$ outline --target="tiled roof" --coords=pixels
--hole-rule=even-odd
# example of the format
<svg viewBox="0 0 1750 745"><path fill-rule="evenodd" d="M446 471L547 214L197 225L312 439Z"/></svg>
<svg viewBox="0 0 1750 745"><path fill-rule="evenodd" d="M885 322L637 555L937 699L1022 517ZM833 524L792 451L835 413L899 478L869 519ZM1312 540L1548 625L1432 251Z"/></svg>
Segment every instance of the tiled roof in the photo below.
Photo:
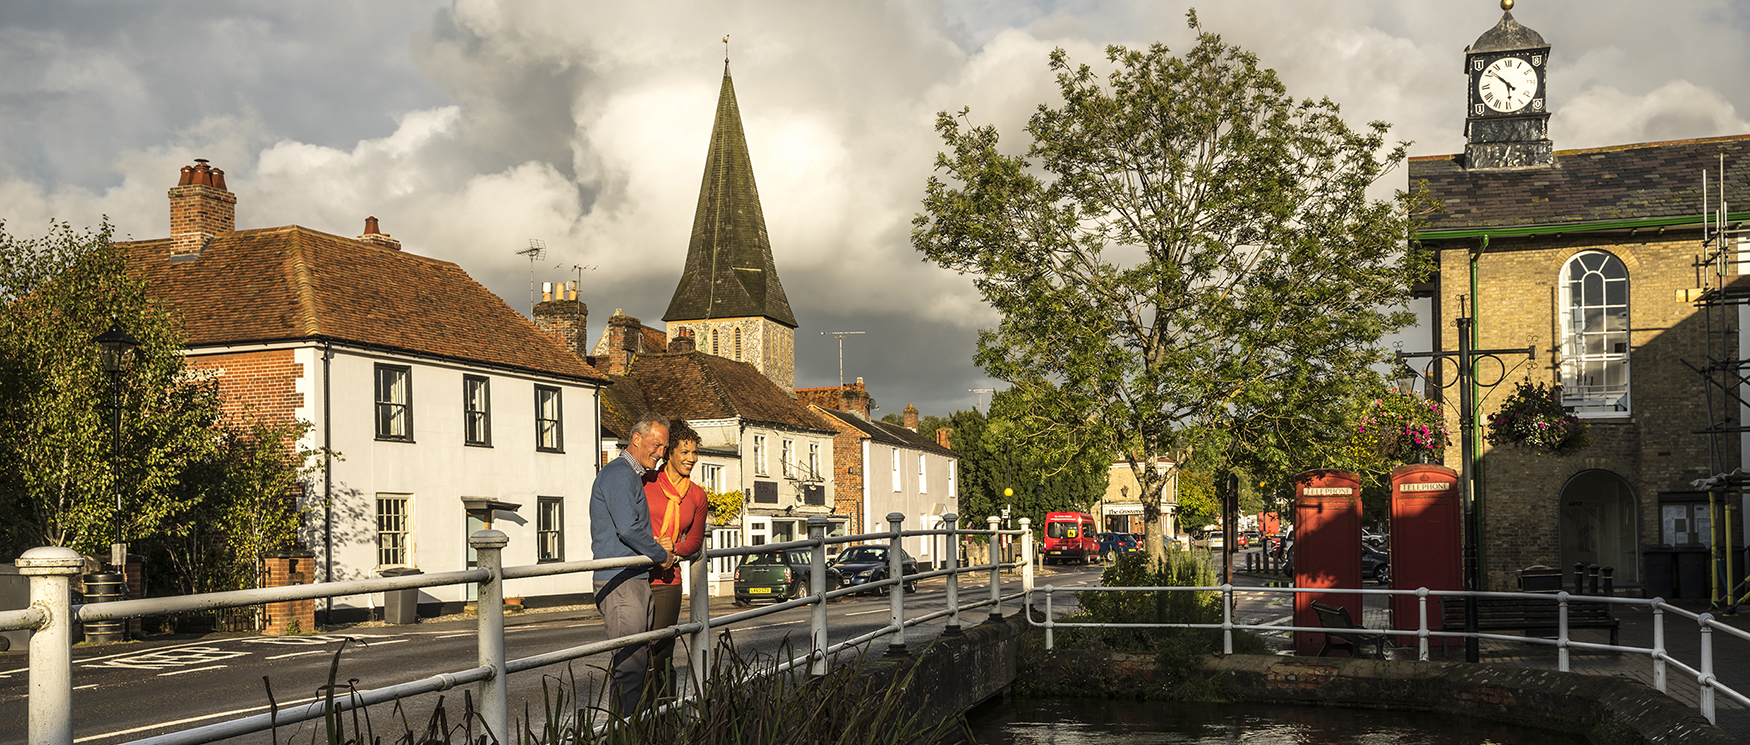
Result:
<svg viewBox="0 0 1750 745"><path fill-rule="evenodd" d="M956 453L950 449L942 447L938 442L931 438L907 428L878 420L865 419L856 414L828 409L821 409L827 414L860 431L872 441L888 445L922 450L952 457L957 457Z"/></svg>
<svg viewBox="0 0 1750 745"><path fill-rule="evenodd" d="M147 278L153 295L181 313L190 347L312 339L330 340L598 382L607 380L454 264L295 226L220 233L194 260L169 261L170 239L121 243L133 271Z"/></svg>
<svg viewBox="0 0 1750 745"><path fill-rule="evenodd" d="M640 415L650 409L645 401L642 389L636 379L627 376L610 375L613 385L606 387L602 392L602 427L620 440L629 440L632 426Z"/></svg>
<svg viewBox="0 0 1750 745"><path fill-rule="evenodd" d="M1724 154L1728 197L1740 204L1750 204L1750 135L1639 144L1555 152L1553 167L1467 171L1459 155L1412 157L1409 166L1410 184L1425 180L1444 211L1432 217L1424 231L1470 230L1493 227L1556 226L1697 216L1701 214L1703 170L1708 173L1709 195L1718 202L1720 156Z"/></svg>
<svg viewBox="0 0 1750 745"><path fill-rule="evenodd" d="M743 317L764 317L793 328L798 325L778 277L734 91L726 63L717 110L683 272L662 320L687 321Z"/></svg>
<svg viewBox="0 0 1750 745"><path fill-rule="evenodd" d="M626 408L628 422L649 409L668 417L689 420L739 418L749 422L831 434L834 429L751 365L700 352L644 355L636 359L628 376L638 387L637 395L616 390L619 385L609 388L609 401Z"/></svg>

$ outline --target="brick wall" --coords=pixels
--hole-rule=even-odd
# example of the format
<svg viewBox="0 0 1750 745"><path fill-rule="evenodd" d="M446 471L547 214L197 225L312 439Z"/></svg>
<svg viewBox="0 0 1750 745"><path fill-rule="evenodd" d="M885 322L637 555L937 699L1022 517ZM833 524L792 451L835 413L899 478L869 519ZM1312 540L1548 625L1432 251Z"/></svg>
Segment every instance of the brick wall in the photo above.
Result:
<svg viewBox="0 0 1750 745"><path fill-rule="evenodd" d="M211 168L202 160L197 166L184 166L178 185L169 190L170 214L171 256L198 255L206 243L217 235L234 231L236 196L227 190L222 170Z"/></svg>
<svg viewBox="0 0 1750 745"><path fill-rule="evenodd" d="M270 350L266 351L228 353L192 356L187 362L196 375L210 376L218 382L223 420L228 425L245 426L253 420L275 423L289 423L294 420L296 409L304 404L303 395L297 391L296 382L302 374L302 365L296 362L293 350Z"/></svg>
<svg viewBox="0 0 1750 745"><path fill-rule="evenodd" d="M261 587L282 587L312 583L317 573L313 556L307 552L296 551L272 554L263 562ZM315 603L313 599L300 600L265 604L263 635L276 636L292 633L310 633L315 630L314 611Z"/></svg>
<svg viewBox="0 0 1750 745"><path fill-rule="evenodd" d="M1701 378L1682 361L1700 362L1706 355L1706 329L1698 310L1677 294L1698 284L1692 263L1697 251L1697 233L1672 231L1661 235L1648 231L1638 238L1622 233L1494 239L1478 261L1479 302L1475 307L1480 348L1538 347L1535 363L1509 355L1498 386L1482 389L1478 428L1486 432L1487 419L1521 380L1555 383L1560 365L1559 279L1568 260L1584 250L1605 250L1625 262L1630 282L1630 375L1631 417L1590 420L1592 447L1570 456L1538 455L1516 447L1493 447L1484 442L1479 451L1479 495L1485 590L1515 589L1517 570L1533 564L1559 565L1563 487L1576 475L1596 468L1624 478L1634 493L1639 546L1659 543L1659 493L1688 490L1690 481L1713 473L1706 436L1693 433L1706 425L1708 417ZM1438 251L1442 280L1436 333L1443 350L1456 350L1458 341L1452 320L1460 315L1459 295L1468 295L1469 255L1477 240L1424 244ZM1495 377L1500 367L1485 361L1478 371L1484 383ZM1446 466L1460 468L1460 446L1448 447ZM1723 472L1739 467L1734 440ZM1457 433L1457 406L1448 406L1449 426ZM1446 401L1457 403L1457 390L1443 392ZM1731 347L1736 349L1736 332L1729 334Z"/></svg>

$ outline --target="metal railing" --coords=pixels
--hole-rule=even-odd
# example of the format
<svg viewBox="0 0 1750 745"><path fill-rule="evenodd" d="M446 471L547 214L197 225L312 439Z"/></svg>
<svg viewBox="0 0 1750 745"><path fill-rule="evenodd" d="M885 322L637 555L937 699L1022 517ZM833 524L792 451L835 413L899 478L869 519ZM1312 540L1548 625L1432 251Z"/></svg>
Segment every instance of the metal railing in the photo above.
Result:
<svg viewBox="0 0 1750 745"><path fill-rule="evenodd" d="M1651 664L1654 689L1668 693L1668 667L1673 666L1694 677L1700 688L1697 709L1711 723L1716 723L1716 699L1719 694L1750 708L1750 697L1718 680L1714 673L1713 632L1719 631L1750 642L1750 633L1718 622L1710 613L1698 614L1669 604L1662 598L1644 599L1558 593L1478 592L1418 589L1410 590L1386 589L1246 587L1242 591L1286 594L1413 595L1418 599L1416 629L1363 629L1370 634L1417 637L1417 661L1429 661L1429 638L1470 638L1516 642L1556 647L1558 670L1571 672L1571 650L1576 649L1646 655ZM1023 602L1031 606L1033 593L1044 593L1043 621L1026 614L1030 624L1044 629L1046 650L1054 647L1054 628L1181 628L1220 629L1223 633L1223 654L1233 654L1233 630L1323 633L1334 630L1323 626L1299 626L1275 624L1243 624L1234 622L1234 585L1196 587L1132 587L1060 588L1049 584L1030 591ZM1098 623L1057 621L1052 611L1055 592L1158 592L1220 592L1222 599L1222 621L1218 623ZM1558 607L1555 639L1478 632L1472 634L1429 627L1428 598L1467 596L1551 602ZM1572 601L1646 607L1653 616L1652 647L1576 641L1570 637L1569 608ZM1664 613L1669 611L1696 621L1700 638L1699 662L1694 667L1672 656L1667 650Z"/></svg>
<svg viewBox="0 0 1750 745"><path fill-rule="evenodd" d="M1019 530L1000 530L999 518L991 516L987 530L961 530L956 514L943 515L944 528L902 531L903 514L891 513L888 532L827 538L828 518L814 515L808 519L809 538L790 542L702 551L689 565L690 619L670 627L510 660L504 655L504 580L652 565L645 556L506 567L500 562L509 537L497 530L475 531L468 540L478 557L477 569L429 574L77 605L71 604L70 579L82 569L84 559L69 548L47 547L28 550L15 564L31 583L31 605L26 608L0 612L0 630L29 630L28 742L32 745L69 745L73 743L71 667L73 622L93 622L269 603L471 583L478 587L477 666L335 698L332 709L342 711L474 683L480 721L499 742L509 742L507 675L655 641L688 635L693 679L707 685L712 630L811 604L809 651L778 666L779 672L807 663L810 675L826 675L832 654L888 636L890 655L906 654L906 628L947 617L946 634L959 633L962 611L989 606L991 619L1002 618L1002 603L1023 598L1033 589L1033 549L1029 518L1021 518ZM714 618L709 609L709 559L737 556L811 547L810 595ZM194 745L323 717L331 704L322 701L135 741L128 745ZM889 623L882 628L829 646L825 604L828 600L873 589L887 590L890 600ZM883 580L828 590L825 586L827 545L886 540L889 550L888 574ZM945 568L907 575L902 572L902 538L946 535L950 547ZM947 609L906 618L905 585L937 577L947 578ZM959 566L959 538L989 535L991 550L987 564ZM989 571L989 598L961 604L957 580L962 574ZM1003 536L1018 538L1022 554L1015 561L1001 562L996 546ZM1002 571L1019 568L1023 589L1006 597L1000 589Z"/></svg>

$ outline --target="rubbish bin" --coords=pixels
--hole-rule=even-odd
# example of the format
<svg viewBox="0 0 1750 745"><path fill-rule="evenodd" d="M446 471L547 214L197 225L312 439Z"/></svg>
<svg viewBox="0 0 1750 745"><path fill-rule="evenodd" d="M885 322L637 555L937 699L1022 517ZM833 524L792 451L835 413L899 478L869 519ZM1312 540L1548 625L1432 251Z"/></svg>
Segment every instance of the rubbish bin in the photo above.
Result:
<svg viewBox="0 0 1750 745"><path fill-rule="evenodd" d="M1708 575L1708 554L1705 546L1692 544L1679 547L1676 551L1677 583L1677 597L1684 599L1704 599L1708 597L1709 588Z"/></svg>
<svg viewBox="0 0 1750 745"><path fill-rule="evenodd" d="M389 624L417 624L418 587L405 589L385 591L384 614L384 621ZM413 568L391 568L379 572L384 577L402 577L424 574L420 570Z"/></svg>
<svg viewBox="0 0 1750 745"><path fill-rule="evenodd" d="M96 572L85 575L85 602L92 604L118 601L123 599L125 586L123 573L115 572ZM84 639L89 642L117 642L125 640L125 620L84 622Z"/></svg>
<svg viewBox="0 0 1750 745"><path fill-rule="evenodd" d="M1643 548L1646 570L1646 575L1643 585L1645 598L1655 598L1676 599L1676 549L1669 546L1648 546Z"/></svg>
<svg viewBox="0 0 1750 745"><path fill-rule="evenodd" d="M1531 592L1552 593L1561 591L1563 587L1562 571L1558 568L1541 565L1534 565L1521 570L1519 576L1520 592Z"/></svg>

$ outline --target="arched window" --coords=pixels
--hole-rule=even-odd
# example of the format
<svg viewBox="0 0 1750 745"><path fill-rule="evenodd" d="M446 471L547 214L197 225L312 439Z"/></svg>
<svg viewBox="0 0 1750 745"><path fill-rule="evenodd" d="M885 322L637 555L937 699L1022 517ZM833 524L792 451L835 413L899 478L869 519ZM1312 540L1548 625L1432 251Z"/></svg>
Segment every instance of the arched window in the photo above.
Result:
<svg viewBox="0 0 1750 745"><path fill-rule="evenodd" d="M1561 282L1562 336L1561 382L1563 386L1563 404L1582 414L1627 413L1630 409L1629 383L1630 329L1629 279L1626 267L1620 259L1606 252L1588 251L1575 255L1566 265Z"/></svg>
<svg viewBox="0 0 1750 745"><path fill-rule="evenodd" d="M742 361L742 331L739 327L734 330L734 359L737 361Z"/></svg>
<svg viewBox="0 0 1750 745"><path fill-rule="evenodd" d="M710 345L711 354L715 355L719 355L718 332L717 328L710 331L711 338Z"/></svg>

